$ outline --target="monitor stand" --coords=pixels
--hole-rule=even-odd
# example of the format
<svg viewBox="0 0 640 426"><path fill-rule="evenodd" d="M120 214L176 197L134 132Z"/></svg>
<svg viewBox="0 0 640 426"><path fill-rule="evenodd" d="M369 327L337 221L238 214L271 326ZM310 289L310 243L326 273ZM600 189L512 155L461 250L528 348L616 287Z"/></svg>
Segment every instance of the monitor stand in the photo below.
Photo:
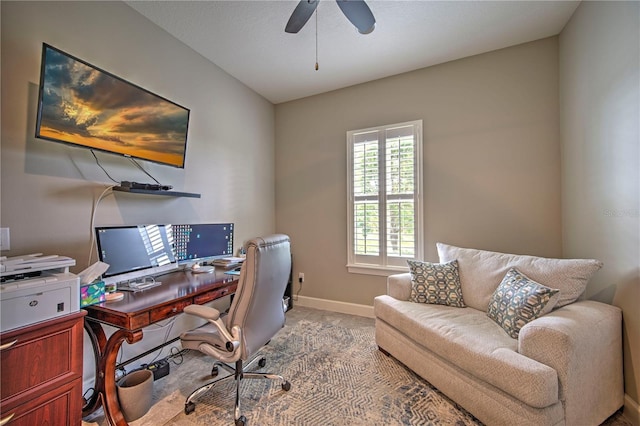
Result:
<svg viewBox="0 0 640 426"><path fill-rule="evenodd" d="M210 273L214 272L215 268L213 266L205 265L194 264L191 268L192 273Z"/></svg>

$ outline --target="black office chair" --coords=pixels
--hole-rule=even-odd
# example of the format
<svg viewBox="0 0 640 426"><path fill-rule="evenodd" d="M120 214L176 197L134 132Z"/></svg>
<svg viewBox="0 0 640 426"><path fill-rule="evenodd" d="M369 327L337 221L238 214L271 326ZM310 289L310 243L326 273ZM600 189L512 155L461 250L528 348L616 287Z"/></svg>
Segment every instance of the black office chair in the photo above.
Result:
<svg viewBox="0 0 640 426"><path fill-rule="evenodd" d="M287 235L274 235L250 240L246 245L246 259L242 267L236 292L227 315L221 315L219 311L210 307L198 305L188 305L183 312L205 318L209 322L196 330L186 332L180 335L182 346L187 349L196 349L218 360L213 366L212 376L217 376L219 366L233 373L223 378L219 378L193 391L185 401L185 413L190 415L195 409L194 399L211 388L216 384L224 381L234 379L236 383L236 393L234 417L236 426L244 426L246 422L245 416L241 415L239 401L240 383L241 379L271 379L280 381L282 389L286 391L290 390L290 383L281 376L273 374L247 371L256 360L261 368L266 364L265 358L255 358L243 368L243 362L251 357L274 336L285 324L283 297L290 273L291 264L290 243ZM235 363L235 368L225 363Z"/></svg>

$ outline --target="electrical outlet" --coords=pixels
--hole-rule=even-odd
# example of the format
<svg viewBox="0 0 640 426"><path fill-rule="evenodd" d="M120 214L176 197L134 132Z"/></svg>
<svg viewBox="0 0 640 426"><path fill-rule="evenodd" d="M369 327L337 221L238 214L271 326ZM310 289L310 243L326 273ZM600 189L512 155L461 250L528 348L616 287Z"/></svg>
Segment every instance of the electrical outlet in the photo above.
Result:
<svg viewBox="0 0 640 426"><path fill-rule="evenodd" d="M304 273L300 272L298 277L299 281L299 283L303 283L304 281Z"/></svg>
<svg viewBox="0 0 640 426"><path fill-rule="evenodd" d="M0 250L10 250L10 229L8 228L0 228Z"/></svg>

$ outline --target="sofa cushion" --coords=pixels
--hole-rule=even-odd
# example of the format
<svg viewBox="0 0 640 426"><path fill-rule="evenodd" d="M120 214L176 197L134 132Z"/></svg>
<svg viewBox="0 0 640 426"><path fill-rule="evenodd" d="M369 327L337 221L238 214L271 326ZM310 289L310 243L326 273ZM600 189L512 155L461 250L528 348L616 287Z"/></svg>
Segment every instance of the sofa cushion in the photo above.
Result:
<svg viewBox="0 0 640 426"><path fill-rule="evenodd" d="M531 256L510 254L457 247L437 242L438 255L441 263L457 260L463 296L466 305L477 309L486 312L492 295L509 269L515 268L537 282L549 287L559 289L560 294L556 308L572 303L583 295L589 279L603 265L600 261L589 259L556 259Z"/></svg>
<svg viewBox="0 0 640 426"><path fill-rule="evenodd" d="M515 339L523 326L534 319L550 311L557 302L559 290L549 288L530 279L515 268L511 268L507 273L498 287L492 295L488 308L487 315L505 330L509 336Z"/></svg>
<svg viewBox="0 0 640 426"><path fill-rule="evenodd" d="M458 307L465 307L462 294L458 270L458 264L456 260L443 264L415 261L408 260L411 276L411 301L421 303L437 304Z"/></svg>
<svg viewBox="0 0 640 426"><path fill-rule="evenodd" d="M550 406L558 401L558 377L555 370L541 363L517 353L518 341L509 337L505 332L483 312L470 308L454 308L446 306L416 303L398 300L388 295L383 295L374 298L374 309L376 321L384 321L423 347L473 376L497 388L530 406L540 408Z"/></svg>

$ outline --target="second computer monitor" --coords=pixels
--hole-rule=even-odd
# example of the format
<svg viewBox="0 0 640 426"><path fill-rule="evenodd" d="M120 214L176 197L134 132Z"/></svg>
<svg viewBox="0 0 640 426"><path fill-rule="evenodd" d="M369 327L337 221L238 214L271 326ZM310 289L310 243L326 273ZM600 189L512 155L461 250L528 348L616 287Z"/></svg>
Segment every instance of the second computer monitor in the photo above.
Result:
<svg viewBox="0 0 640 426"><path fill-rule="evenodd" d="M173 231L175 254L179 263L186 264L206 262L215 258L233 255L233 243L234 223L223 223L221 224L172 224Z"/></svg>

